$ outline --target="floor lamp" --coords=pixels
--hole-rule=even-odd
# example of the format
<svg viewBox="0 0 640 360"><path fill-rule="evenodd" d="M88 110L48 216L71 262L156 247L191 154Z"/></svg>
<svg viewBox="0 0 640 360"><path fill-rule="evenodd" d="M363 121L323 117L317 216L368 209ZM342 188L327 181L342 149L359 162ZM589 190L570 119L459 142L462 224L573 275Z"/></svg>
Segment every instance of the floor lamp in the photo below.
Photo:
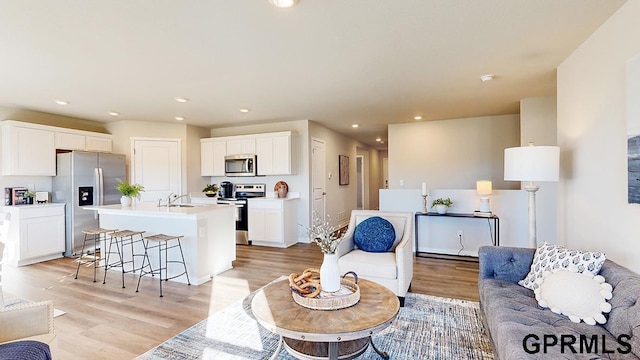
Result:
<svg viewBox="0 0 640 360"><path fill-rule="evenodd" d="M555 146L534 146L531 142L528 146L509 148L505 149L504 154L504 180L509 181L525 181L529 183L523 187L528 193L529 246L533 248L537 248L536 227L536 211L535 194L539 187L533 182L548 181L559 181L559 147Z"/></svg>

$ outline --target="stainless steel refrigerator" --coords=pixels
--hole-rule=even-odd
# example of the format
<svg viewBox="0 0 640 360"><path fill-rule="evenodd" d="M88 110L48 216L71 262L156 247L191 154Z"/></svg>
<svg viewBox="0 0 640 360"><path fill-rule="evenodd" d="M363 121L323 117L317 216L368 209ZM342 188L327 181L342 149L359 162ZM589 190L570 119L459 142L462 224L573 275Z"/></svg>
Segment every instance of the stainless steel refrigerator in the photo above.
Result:
<svg viewBox="0 0 640 360"><path fill-rule="evenodd" d="M52 182L52 202L66 203L66 243L64 256L71 257L80 255L84 237L83 230L99 227L99 222L97 212L84 209L83 206L119 204L121 195L115 188L118 178L126 181L126 172L125 155L117 154L97 153L78 151L57 154L57 173Z"/></svg>

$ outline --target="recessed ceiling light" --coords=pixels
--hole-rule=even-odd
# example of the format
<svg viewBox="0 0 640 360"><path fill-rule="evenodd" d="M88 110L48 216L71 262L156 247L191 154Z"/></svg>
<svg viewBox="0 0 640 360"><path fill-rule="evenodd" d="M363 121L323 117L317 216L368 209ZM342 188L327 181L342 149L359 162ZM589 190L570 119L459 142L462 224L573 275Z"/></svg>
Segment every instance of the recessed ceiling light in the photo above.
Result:
<svg viewBox="0 0 640 360"><path fill-rule="evenodd" d="M120 113L118 112L112 111L108 113L110 115L115 117L120 115Z"/></svg>
<svg viewBox="0 0 640 360"><path fill-rule="evenodd" d="M379 137L377 138L376 139L377 142L381 142L383 140Z"/></svg>
<svg viewBox="0 0 640 360"><path fill-rule="evenodd" d="M352 128L358 128L359 126L359 124L352 124L352 126L351 124Z"/></svg>
<svg viewBox="0 0 640 360"><path fill-rule="evenodd" d="M186 120L184 119L186 118L179 116L177 116L176 115L175 120L180 121Z"/></svg>
<svg viewBox="0 0 640 360"><path fill-rule="evenodd" d="M68 101L60 100L55 100L56 103L60 105L68 105L69 103Z"/></svg>
<svg viewBox="0 0 640 360"><path fill-rule="evenodd" d="M291 7L297 3L297 0L269 0L270 3L275 6L281 8L287 8Z"/></svg>
<svg viewBox="0 0 640 360"><path fill-rule="evenodd" d="M174 99L176 100L176 101L181 103L185 103L189 101L189 99L180 97Z"/></svg>
<svg viewBox="0 0 640 360"><path fill-rule="evenodd" d="M422 116L418 115L413 117L415 118L413 119L418 120L422 120Z"/></svg>
<svg viewBox="0 0 640 360"><path fill-rule="evenodd" d="M485 82L493 80L495 76L494 74L484 74L486 75L482 75L480 78L482 82Z"/></svg>
<svg viewBox="0 0 640 360"><path fill-rule="evenodd" d="M245 108L241 108L239 111L242 113L246 113L250 112L250 109Z"/></svg>

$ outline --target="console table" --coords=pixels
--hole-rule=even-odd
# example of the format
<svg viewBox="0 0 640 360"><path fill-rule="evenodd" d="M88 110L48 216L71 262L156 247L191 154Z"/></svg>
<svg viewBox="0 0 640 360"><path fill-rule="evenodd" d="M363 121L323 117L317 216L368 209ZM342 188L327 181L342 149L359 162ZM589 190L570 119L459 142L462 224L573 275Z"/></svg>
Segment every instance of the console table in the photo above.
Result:
<svg viewBox="0 0 640 360"><path fill-rule="evenodd" d="M477 216L471 213L449 213L441 214L434 212L423 213L421 212L416 212L414 221L415 227L415 241L416 257L422 257L420 252L418 250L419 228L419 217L424 216L444 217L451 218L471 218L475 219L486 220L493 223L493 235L491 241L494 246L500 246L499 231L500 221L498 216L494 215L488 216ZM423 254L426 252L422 252Z"/></svg>

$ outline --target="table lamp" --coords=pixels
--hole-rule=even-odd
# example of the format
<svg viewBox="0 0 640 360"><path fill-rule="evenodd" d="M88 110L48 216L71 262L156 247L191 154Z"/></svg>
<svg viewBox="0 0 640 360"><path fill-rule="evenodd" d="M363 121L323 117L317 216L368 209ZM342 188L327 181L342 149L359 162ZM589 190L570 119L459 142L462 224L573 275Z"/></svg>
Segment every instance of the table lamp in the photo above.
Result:
<svg viewBox="0 0 640 360"><path fill-rule="evenodd" d="M505 149L504 154L504 180L509 181L528 181L524 188L528 193L529 244L530 247L537 248L536 222L536 211L535 194L539 187L533 182L548 181L559 181L559 147L555 146L535 146L531 142L528 146L509 148Z"/></svg>
<svg viewBox="0 0 640 360"><path fill-rule="evenodd" d="M480 194L480 201L479 212L486 213L491 213L489 195L493 194L492 193L492 182L488 180L481 180L476 182L476 191L479 196Z"/></svg>

